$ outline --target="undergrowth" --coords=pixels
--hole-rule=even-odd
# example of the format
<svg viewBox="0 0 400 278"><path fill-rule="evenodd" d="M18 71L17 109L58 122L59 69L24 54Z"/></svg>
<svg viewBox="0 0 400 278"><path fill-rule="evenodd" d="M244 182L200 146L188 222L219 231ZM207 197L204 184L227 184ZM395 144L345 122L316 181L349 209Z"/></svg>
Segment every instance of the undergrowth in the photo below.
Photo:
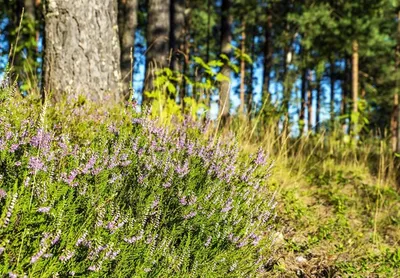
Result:
<svg viewBox="0 0 400 278"><path fill-rule="evenodd" d="M243 153L234 138L227 140L207 131L207 126L186 119L181 122L176 119L168 125L160 124L157 118L150 117L148 113L138 114L128 107L101 107L88 102L83 98L65 100L55 105L40 101L33 96L23 97L13 93L12 85L1 88L0 117L0 275L14 277L54 277L58 276L109 277L253 277L266 271L265 266L271 259L276 201L267 184L272 162L262 150L250 155Z"/></svg>

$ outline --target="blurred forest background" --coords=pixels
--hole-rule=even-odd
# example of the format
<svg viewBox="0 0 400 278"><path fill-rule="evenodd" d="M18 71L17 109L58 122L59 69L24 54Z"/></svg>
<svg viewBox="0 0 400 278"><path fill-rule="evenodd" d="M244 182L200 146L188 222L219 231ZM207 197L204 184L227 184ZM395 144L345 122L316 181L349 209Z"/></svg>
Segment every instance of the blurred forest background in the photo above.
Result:
<svg viewBox="0 0 400 278"><path fill-rule="evenodd" d="M373 136L378 139L386 138L393 151L400 152L399 113L400 20L399 3L395 0L358 1L304 0L221 0L217 1L177 0L118 0L118 25L120 44L120 66L126 92L133 85L137 102L145 102L154 98L155 87L160 88L184 110L195 107L196 113L204 115L208 111L212 117L218 115L224 121L235 115L244 115L251 120L259 116L263 123L270 122L277 123L277 133L291 131L293 136L300 136L306 132L316 133L337 130L348 140ZM0 18L0 71L4 72L8 64L13 78L17 78L20 90L27 93L42 86L42 73L46 19L49 15L53 1L27 0L2 0ZM81 13L85 14L84 1L80 1ZM104 36L96 35L94 39L109 40Z"/></svg>

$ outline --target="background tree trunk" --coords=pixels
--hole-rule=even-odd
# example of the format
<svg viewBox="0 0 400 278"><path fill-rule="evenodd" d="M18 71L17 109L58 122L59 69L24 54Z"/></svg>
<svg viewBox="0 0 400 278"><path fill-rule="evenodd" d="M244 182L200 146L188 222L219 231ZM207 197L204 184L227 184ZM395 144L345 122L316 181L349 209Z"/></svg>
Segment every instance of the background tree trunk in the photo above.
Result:
<svg viewBox="0 0 400 278"><path fill-rule="evenodd" d="M232 27L233 18L230 12L232 0L223 0L222 3L221 29L221 54L223 54L229 58L230 58L232 49L231 45L232 37L232 33L231 29ZM230 78L231 70L228 61L224 61L224 65L222 67L221 72L229 81L222 81L220 85L219 96L219 114L221 118L222 123L224 124L228 121L230 107Z"/></svg>
<svg viewBox="0 0 400 278"><path fill-rule="evenodd" d="M356 135L357 129L357 119L358 117L356 116L358 112L358 100L359 80L358 81L359 73L359 59L358 50L359 48L357 40L354 40L352 43L352 96L352 115L354 116L351 118L356 120L352 123L354 135Z"/></svg>
<svg viewBox="0 0 400 278"><path fill-rule="evenodd" d="M170 48L173 52L172 51L171 64L171 70L181 71L180 59L178 58L183 55L178 51L183 51L185 32L185 0L171 0L170 15L171 24L170 41Z"/></svg>
<svg viewBox="0 0 400 278"><path fill-rule="evenodd" d="M94 101L111 100L119 100L120 94L120 50L117 27L117 2L112 0L96 0L75 1L53 0L45 2L45 32L44 41L45 45L44 66L44 94L51 93L57 101L63 93L76 94L82 94Z"/></svg>
<svg viewBox="0 0 400 278"><path fill-rule="evenodd" d="M120 43L121 53L120 57L121 63L121 72L123 89L123 93L125 98L129 98L130 89L133 85L132 83L133 59L131 62L131 57L133 58L134 49L135 37L135 33L137 26L137 11L138 5L137 0L118 0L118 22Z"/></svg>
<svg viewBox="0 0 400 278"><path fill-rule="evenodd" d="M321 104L321 82L319 78L316 83L316 113L315 120L316 118L315 129L315 130L317 134L320 130L320 122Z"/></svg>
<svg viewBox="0 0 400 278"><path fill-rule="evenodd" d="M307 111L308 117L307 121L308 125L308 132L312 132L312 104L313 100L312 102L313 95L312 97L311 80L311 74L310 71L307 75Z"/></svg>
<svg viewBox="0 0 400 278"><path fill-rule="evenodd" d="M273 27L272 24L272 15L271 13L272 9L268 7L267 12L267 20L265 28L265 32L264 53L263 78L262 85L262 89L263 99L266 99L265 98L269 92L270 78L273 60L273 53L272 34L271 32Z"/></svg>
<svg viewBox="0 0 400 278"><path fill-rule="evenodd" d="M397 44L395 54L395 79L396 84L394 92L393 101L393 109L391 123L391 139L392 147L393 151L400 153L400 119L399 98L399 94L400 78L399 74L400 62L400 9L397 13Z"/></svg>
<svg viewBox="0 0 400 278"><path fill-rule="evenodd" d="M164 68L168 66L169 48L169 43L168 43L170 32L170 0L148 0L148 15L146 37L147 41L146 64L146 76L144 92L147 92L153 90L153 82L156 70ZM146 95L143 93L143 102L146 102Z"/></svg>
<svg viewBox="0 0 400 278"><path fill-rule="evenodd" d="M335 115L334 107L335 107L335 64L335 58L333 57L330 62L330 108L331 126L332 130L334 129Z"/></svg>
<svg viewBox="0 0 400 278"><path fill-rule="evenodd" d="M246 25L244 17L242 20L242 24L241 29L242 27L241 38L241 53L242 55L240 63L240 107L239 111L241 115L242 114L244 113L245 99L245 83L246 69L246 65L245 60L243 56L245 54L246 48L245 50L246 36Z"/></svg>

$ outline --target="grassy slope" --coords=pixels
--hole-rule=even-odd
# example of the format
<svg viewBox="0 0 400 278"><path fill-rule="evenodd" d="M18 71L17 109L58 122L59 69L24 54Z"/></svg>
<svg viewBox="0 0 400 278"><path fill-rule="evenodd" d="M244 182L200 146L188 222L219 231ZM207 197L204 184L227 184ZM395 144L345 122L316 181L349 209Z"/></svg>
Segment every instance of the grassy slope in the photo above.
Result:
<svg viewBox="0 0 400 278"><path fill-rule="evenodd" d="M400 276L400 195L390 186L386 185L379 176L373 176L365 164L355 160L347 159L340 163L328 158L320 157L316 151L298 165L297 157L290 156L282 159L282 153L278 153L276 157L277 162L272 179L279 192L280 203L279 208L281 238L278 243L279 248L276 259L270 265L273 274L277 277L396 277ZM305 154L296 153L300 156Z"/></svg>

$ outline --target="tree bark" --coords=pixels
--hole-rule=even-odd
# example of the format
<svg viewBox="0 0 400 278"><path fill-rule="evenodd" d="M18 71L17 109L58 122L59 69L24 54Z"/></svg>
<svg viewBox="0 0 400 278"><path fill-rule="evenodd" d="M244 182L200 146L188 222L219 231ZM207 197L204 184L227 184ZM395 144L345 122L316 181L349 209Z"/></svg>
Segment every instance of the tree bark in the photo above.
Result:
<svg viewBox="0 0 400 278"><path fill-rule="evenodd" d="M319 78L316 83L316 113L315 120L316 118L315 129L315 130L317 134L320 130L320 121L321 103L321 81Z"/></svg>
<svg viewBox="0 0 400 278"><path fill-rule="evenodd" d="M252 29L251 36L251 45L250 49L251 53L251 58L252 62L253 63L249 64L250 68L249 77L247 81L247 109L248 119L251 120L252 116L253 95L254 87L253 82L254 72L254 68L255 54L256 40L255 42L256 36L255 37L257 25L254 25Z"/></svg>
<svg viewBox="0 0 400 278"><path fill-rule="evenodd" d="M358 101L359 79L359 56L358 52L359 48L357 40L353 40L352 45L352 113L353 117L352 118L354 122L352 123L353 125L353 132L355 136L357 132L358 110Z"/></svg>
<svg viewBox="0 0 400 278"><path fill-rule="evenodd" d="M44 65L44 94L51 94L56 101L64 94L81 94L94 101L112 100L116 101L120 99L121 78L120 69L120 47L118 38L117 19L117 2L112 0L84 0L76 1L50 0L45 2L45 25L44 42L45 46Z"/></svg>
<svg viewBox="0 0 400 278"><path fill-rule="evenodd" d="M335 104L335 61L334 57L333 57L330 62L330 110L331 124L332 132L334 128L335 114L334 108Z"/></svg>
<svg viewBox="0 0 400 278"><path fill-rule="evenodd" d="M395 83L395 87L393 99L393 108L391 120L391 135L392 151L400 153L400 116L399 101L399 97L400 91L399 93L400 79L399 75L400 63L400 9L397 13L397 18L398 22L397 27L397 42L395 54L395 79L396 77Z"/></svg>
<svg viewBox="0 0 400 278"><path fill-rule="evenodd" d="M341 110L341 115L346 115L347 113L350 114L348 110L348 102L350 94L349 85L351 81L351 77L350 66L351 64L349 56L346 53L344 61L345 64L343 80L342 85L342 89ZM342 127L344 133L348 132L348 128L346 132L346 122L347 121L343 120ZM350 118L349 116L349 121L348 126L350 126Z"/></svg>
<svg viewBox="0 0 400 278"><path fill-rule="evenodd" d="M307 111L308 117L307 121L308 125L308 132L312 132L313 127L312 124L312 116L313 112L312 105L313 100L311 99L313 98L312 94L312 90L310 85L311 83L311 73L308 73L307 78Z"/></svg>
<svg viewBox="0 0 400 278"><path fill-rule="evenodd" d="M164 68L168 66L169 48L169 43L168 43L170 31L170 0L148 0L148 15L146 37L147 41L146 64L146 77L143 98L143 102L147 101L145 93L153 90L154 86L153 82L155 77L156 70Z"/></svg>
<svg viewBox="0 0 400 278"><path fill-rule="evenodd" d="M269 6L269 8L267 8L267 19L265 29L265 34L264 51L263 49L264 54L263 77L262 85L262 89L263 99L265 99L266 95L269 93L270 77L273 61L273 53L272 30L273 26L272 19L272 10Z"/></svg>
<svg viewBox="0 0 400 278"><path fill-rule="evenodd" d="M231 48L232 34L231 27L233 20L230 9L232 5L232 0L223 0L222 3L221 29L221 44L220 48L221 54L225 55L229 59L231 56L232 46ZM226 123L229 117L230 103L230 89L231 85L230 82L230 78L231 70L229 65L229 61L224 60L224 64L221 69L221 73L229 80L222 81L220 85L219 96L219 114L223 125Z"/></svg>
<svg viewBox="0 0 400 278"><path fill-rule="evenodd" d="M210 59L210 37L211 19L211 0L207 0L207 30L206 47L206 63L208 63Z"/></svg>
<svg viewBox="0 0 400 278"><path fill-rule="evenodd" d="M301 94L299 120L300 137L303 133L305 124L305 113L306 107L307 87L307 71L306 58L306 54L304 48L302 48L301 51L303 65L302 65L301 86Z"/></svg>
<svg viewBox="0 0 400 278"><path fill-rule="evenodd" d="M133 55L134 51L135 34L137 26L137 13L138 5L137 0L118 0L118 23L119 31L120 47L121 51L120 55L123 92L125 99L129 98L130 94L130 90L133 86L132 82L133 76L133 65L134 59Z"/></svg>
<svg viewBox="0 0 400 278"><path fill-rule="evenodd" d="M185 31L185 0L171 0L170 11L171 12L170 17L171 22L170 43L170 49L172 50L171 69L177 71L181 71L181 66L179 60L179 56L183 56L178 52L183 51Z"/></svg>
<svg viewBox="0 0 400 278"><path fill-rule="evenodd" d="M240 62L240 108L239 110L240 114L244 114L245 98L245 78L246 72L245 67L246 65L245 60L243 56L245 54L246 48L245 50L246 36L246 25L244 17L242 22L241 43L241 54L242 54Z"/></svg>

